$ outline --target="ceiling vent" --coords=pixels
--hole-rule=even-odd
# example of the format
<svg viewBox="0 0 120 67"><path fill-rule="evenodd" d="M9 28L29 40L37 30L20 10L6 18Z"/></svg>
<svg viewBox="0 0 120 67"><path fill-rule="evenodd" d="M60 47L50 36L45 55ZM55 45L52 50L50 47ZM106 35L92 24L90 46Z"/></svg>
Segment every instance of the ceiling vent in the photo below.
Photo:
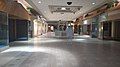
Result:
<svg viewBox="0 0 120 67"><path fill-rule="evenodd" d="M82 6L63 6L53 5L49 5L49 10L50 8L51 13L74 13L74 14L82 8Z"/></svg>

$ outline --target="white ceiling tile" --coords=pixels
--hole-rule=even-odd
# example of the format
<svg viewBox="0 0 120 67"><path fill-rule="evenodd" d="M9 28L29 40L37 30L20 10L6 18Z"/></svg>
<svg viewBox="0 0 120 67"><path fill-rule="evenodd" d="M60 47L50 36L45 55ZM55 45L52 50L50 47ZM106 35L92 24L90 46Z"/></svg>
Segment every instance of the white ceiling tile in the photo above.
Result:
<svg viewBox="0 0 120 67"><path fill-rule="evenodd" d="M99 5L106 0L31 0L31 2L33 2L37 8L38 8L40 12L42 12L43 15L47 18L48 18L49 21L58 20L73 20L78 17L83 13L88 11L89 10L93 9L95 6ZM69 1L73 2L72 3L71 7L72 6L83 6L83 8L79 11L75 13L77 14L70 13L66 13L62 14L58 13L52 13L54 14L51 13L49 8L48 5L55 5L68 6L67 3ZM37 2L41 1L43 3L40 4ZM97 4L94 5L91 3L95 2ZM27 1L29 0L25 0ZM46 10L46 14L45 12Z"/></svg>

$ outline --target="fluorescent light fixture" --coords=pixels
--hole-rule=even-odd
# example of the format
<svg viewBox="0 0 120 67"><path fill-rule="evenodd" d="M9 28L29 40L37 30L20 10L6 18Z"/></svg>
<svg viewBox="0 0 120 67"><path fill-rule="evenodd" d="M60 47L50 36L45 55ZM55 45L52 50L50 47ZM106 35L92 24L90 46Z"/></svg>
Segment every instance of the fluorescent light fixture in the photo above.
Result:
<svg viewBox="0 0 120 67"><path fill-rule="evenodd" d="M97 4L93 2L92 4L94 5Z"/></svg>
<svg viewBox="0 0 120 67"><path fill-rule="evenodd" d="M66 10L66 8L64 7L62 7L61 10Z"/></svg>
<svg viewBox="0 0 120 67"><path fill-rule="evenodd" d="M37 3L41 4L43 2L40 1Z"/></svg>

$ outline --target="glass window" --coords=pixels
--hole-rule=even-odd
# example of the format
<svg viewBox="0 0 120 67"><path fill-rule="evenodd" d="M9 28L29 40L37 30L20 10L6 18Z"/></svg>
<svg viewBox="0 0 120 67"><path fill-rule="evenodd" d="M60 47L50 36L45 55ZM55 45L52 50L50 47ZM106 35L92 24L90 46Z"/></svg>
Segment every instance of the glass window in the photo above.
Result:
<svg viewBox="0 0 120 67"><path fill-rule="evenodd" d="M0 48L5 46L8 45L8 26L7 17L7 13L1 12L0 13Z"/></svg>

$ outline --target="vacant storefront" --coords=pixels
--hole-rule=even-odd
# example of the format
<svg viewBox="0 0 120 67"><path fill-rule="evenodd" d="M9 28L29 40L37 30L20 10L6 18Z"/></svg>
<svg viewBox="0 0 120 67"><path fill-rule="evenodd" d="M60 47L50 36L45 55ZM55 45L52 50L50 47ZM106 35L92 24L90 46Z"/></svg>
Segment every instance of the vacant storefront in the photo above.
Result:
<svg viewBox="0 0 120 67"><path fill-rule="evenodd" d="M8 18L7 13L3 12L0 11L0 48L8 46L9 39L8 36L8 21L7 16Z"/></svg>

